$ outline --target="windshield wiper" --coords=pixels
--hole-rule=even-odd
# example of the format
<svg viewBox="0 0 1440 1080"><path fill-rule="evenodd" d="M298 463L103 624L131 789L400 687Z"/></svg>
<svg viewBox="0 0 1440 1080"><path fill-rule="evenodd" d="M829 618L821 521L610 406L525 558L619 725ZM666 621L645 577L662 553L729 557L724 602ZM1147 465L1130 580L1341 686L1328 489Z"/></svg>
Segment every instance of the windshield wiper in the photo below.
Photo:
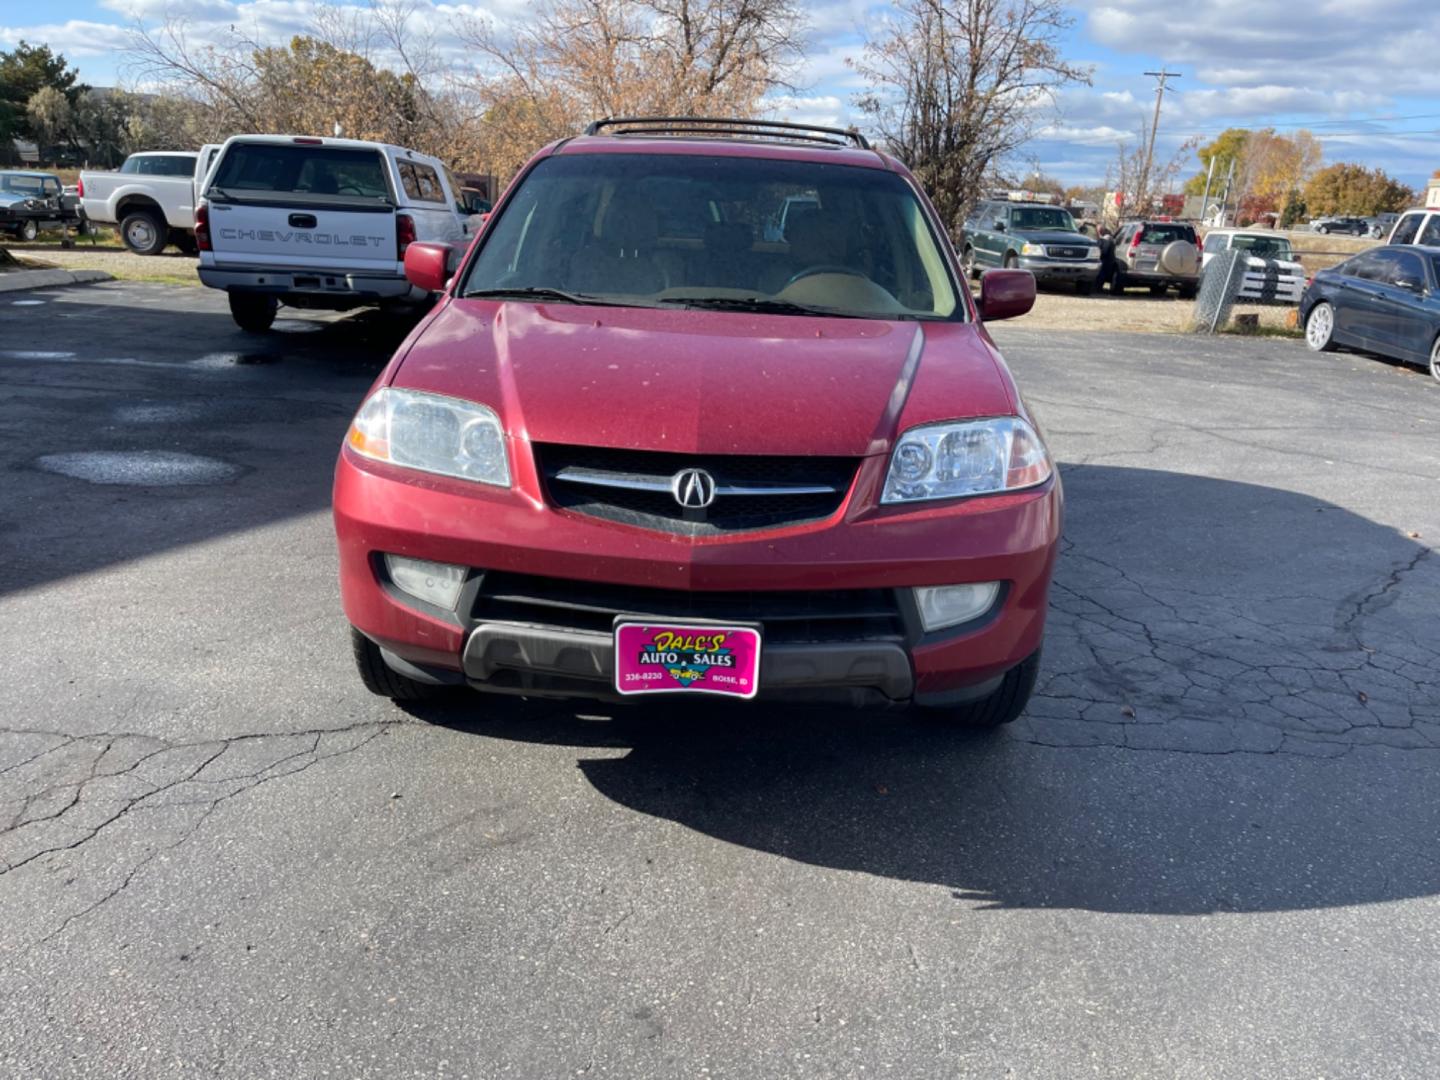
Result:
<svg viewBox="0 0 1440 1080"><path fill-rule="evenodd" d="M575 304L604 304L612 303L587 293L575 293L548 287L517 287L492 288L470 291L464 294L466 298L477 298L553 300Z"/></svg>
<svg viewBox="0 0 1440 1080"><path fill-rule="evenodd" d="M729 310L771 314L800 315L819 315L828 317L859 318L872 317L821 307L815 307L766 297L755 296L742 298L722 297L661 297L658 303L719 310Z"/></svg>

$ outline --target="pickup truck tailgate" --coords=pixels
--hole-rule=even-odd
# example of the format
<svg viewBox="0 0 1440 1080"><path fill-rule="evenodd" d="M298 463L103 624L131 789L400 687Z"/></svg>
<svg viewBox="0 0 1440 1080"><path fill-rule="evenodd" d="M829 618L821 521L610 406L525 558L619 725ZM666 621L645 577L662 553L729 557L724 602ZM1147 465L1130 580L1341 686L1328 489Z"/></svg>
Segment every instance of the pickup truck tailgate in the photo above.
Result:
<svg viewBox="0 0 1440 1080"><path fill-rule="evenodd" d="M327 267L351 270L395 270L398 265L394 208L361 211L314 206L301 209L288 205L258 205L251 202L210 202L211 240L215 266L238 265L276 267Z"/></svg>
<svg viewBox="0 0 1440 1080"><path fill-rule="evenodd" d="M378 151L269 143L231 143L210 176L206 192L214 266L321 269L402 274L401 261L397 251L397 210L384 158Z"/></svg>

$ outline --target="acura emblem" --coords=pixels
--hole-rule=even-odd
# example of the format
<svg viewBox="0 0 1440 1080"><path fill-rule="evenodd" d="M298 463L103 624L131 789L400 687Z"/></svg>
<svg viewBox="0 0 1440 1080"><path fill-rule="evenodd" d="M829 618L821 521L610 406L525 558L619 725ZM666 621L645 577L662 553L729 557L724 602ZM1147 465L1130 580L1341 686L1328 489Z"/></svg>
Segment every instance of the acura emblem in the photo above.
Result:
<svg viewBox="0 0 1440 1080"><path fill-rule="evenodd" d="M702 509L709 506L715 499L716 485L712 476L704 470L691 468L680 471L671 480L671 491L677 502L683 507L689 509Z"/></svg>

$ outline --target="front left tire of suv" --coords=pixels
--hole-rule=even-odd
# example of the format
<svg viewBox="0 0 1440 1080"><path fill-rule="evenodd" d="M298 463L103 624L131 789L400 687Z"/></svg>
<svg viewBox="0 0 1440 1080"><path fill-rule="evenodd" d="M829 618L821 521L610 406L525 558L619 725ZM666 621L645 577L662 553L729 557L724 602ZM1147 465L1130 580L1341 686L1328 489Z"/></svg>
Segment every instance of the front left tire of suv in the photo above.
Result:
<svg viewBox="0 0 1440 1080"><path fill-rule="evenodd" d="M941 720L954 726L975 729L994 728L1012 722L1022 714L1034 690L1038 676L1041 654L1038 650L1018 665L1006 672L999 687L989 695L977 701L951 706L920 706L918 712L925 717Z"/></svg>
<svg viewBox="0 0 1440 1080"><path fill-rule="evenodd" d="M385 661L378 646L352 626L350 630L353 657L359 677L365 688L373 694L397 701L412 701L433 700L444 695L449 691L449 687L423 683L394 671Z"/></svg>

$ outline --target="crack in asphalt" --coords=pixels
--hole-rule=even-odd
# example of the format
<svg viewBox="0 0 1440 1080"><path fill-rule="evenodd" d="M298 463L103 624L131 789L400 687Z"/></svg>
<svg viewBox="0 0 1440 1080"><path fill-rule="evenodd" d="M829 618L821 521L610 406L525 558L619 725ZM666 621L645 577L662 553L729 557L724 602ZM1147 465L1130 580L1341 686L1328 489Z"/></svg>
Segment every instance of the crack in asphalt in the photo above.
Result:
<svg viewBox="0 0 1440 1080"><path fill-rule="evenodd" d="M1085 551L1065 539L1052 593L1044 675L1025 717L1011 731L1018 741L1053 747L1103 746L1168 753L1345 756L1367 746L1417 751L1440 748L1440 651L1418 635L1378 617L1399 600L1407 584L1428 564L1434 549L1426 547L1339 602L1316 594L1240 598L1148 583L1116 562ZM1268 605L1277 615L1262 621L1243 610L1245 603ZM1287 617L1276 605L1315 609L1314 617ZM1321 637L1326 622L1334 622L1330 635ZM1319 617L1327 607L1334 620Z"/></svg>
<svg viewBox="0 0 1440 1080"><path fill-rule="evenodd" d="M135 732L69 733L30 728L0 727L0 738L47 738L52 744L0 770L24 781L26 769L42 775L47 765L54 765L51 776L35 775L30 792L3 801L17 806L0 829L0 879L33 864L42 866L85 847L133 815L149 811L200 809L171 842L154 846L125 870L119 881L98 898L67 915L38 942L53 941L68 928L124 892L150 863L187 842L222 805L267 783L303 773L319 763L359 751L393 728L420 723L407 718L285 732L249 733L217 739L169 741ZM217 776L226 759L243 753L250 759ZM79 763L54 759L67 753L83 755ZM96 790L107 783L117 790Z"/></svg>

